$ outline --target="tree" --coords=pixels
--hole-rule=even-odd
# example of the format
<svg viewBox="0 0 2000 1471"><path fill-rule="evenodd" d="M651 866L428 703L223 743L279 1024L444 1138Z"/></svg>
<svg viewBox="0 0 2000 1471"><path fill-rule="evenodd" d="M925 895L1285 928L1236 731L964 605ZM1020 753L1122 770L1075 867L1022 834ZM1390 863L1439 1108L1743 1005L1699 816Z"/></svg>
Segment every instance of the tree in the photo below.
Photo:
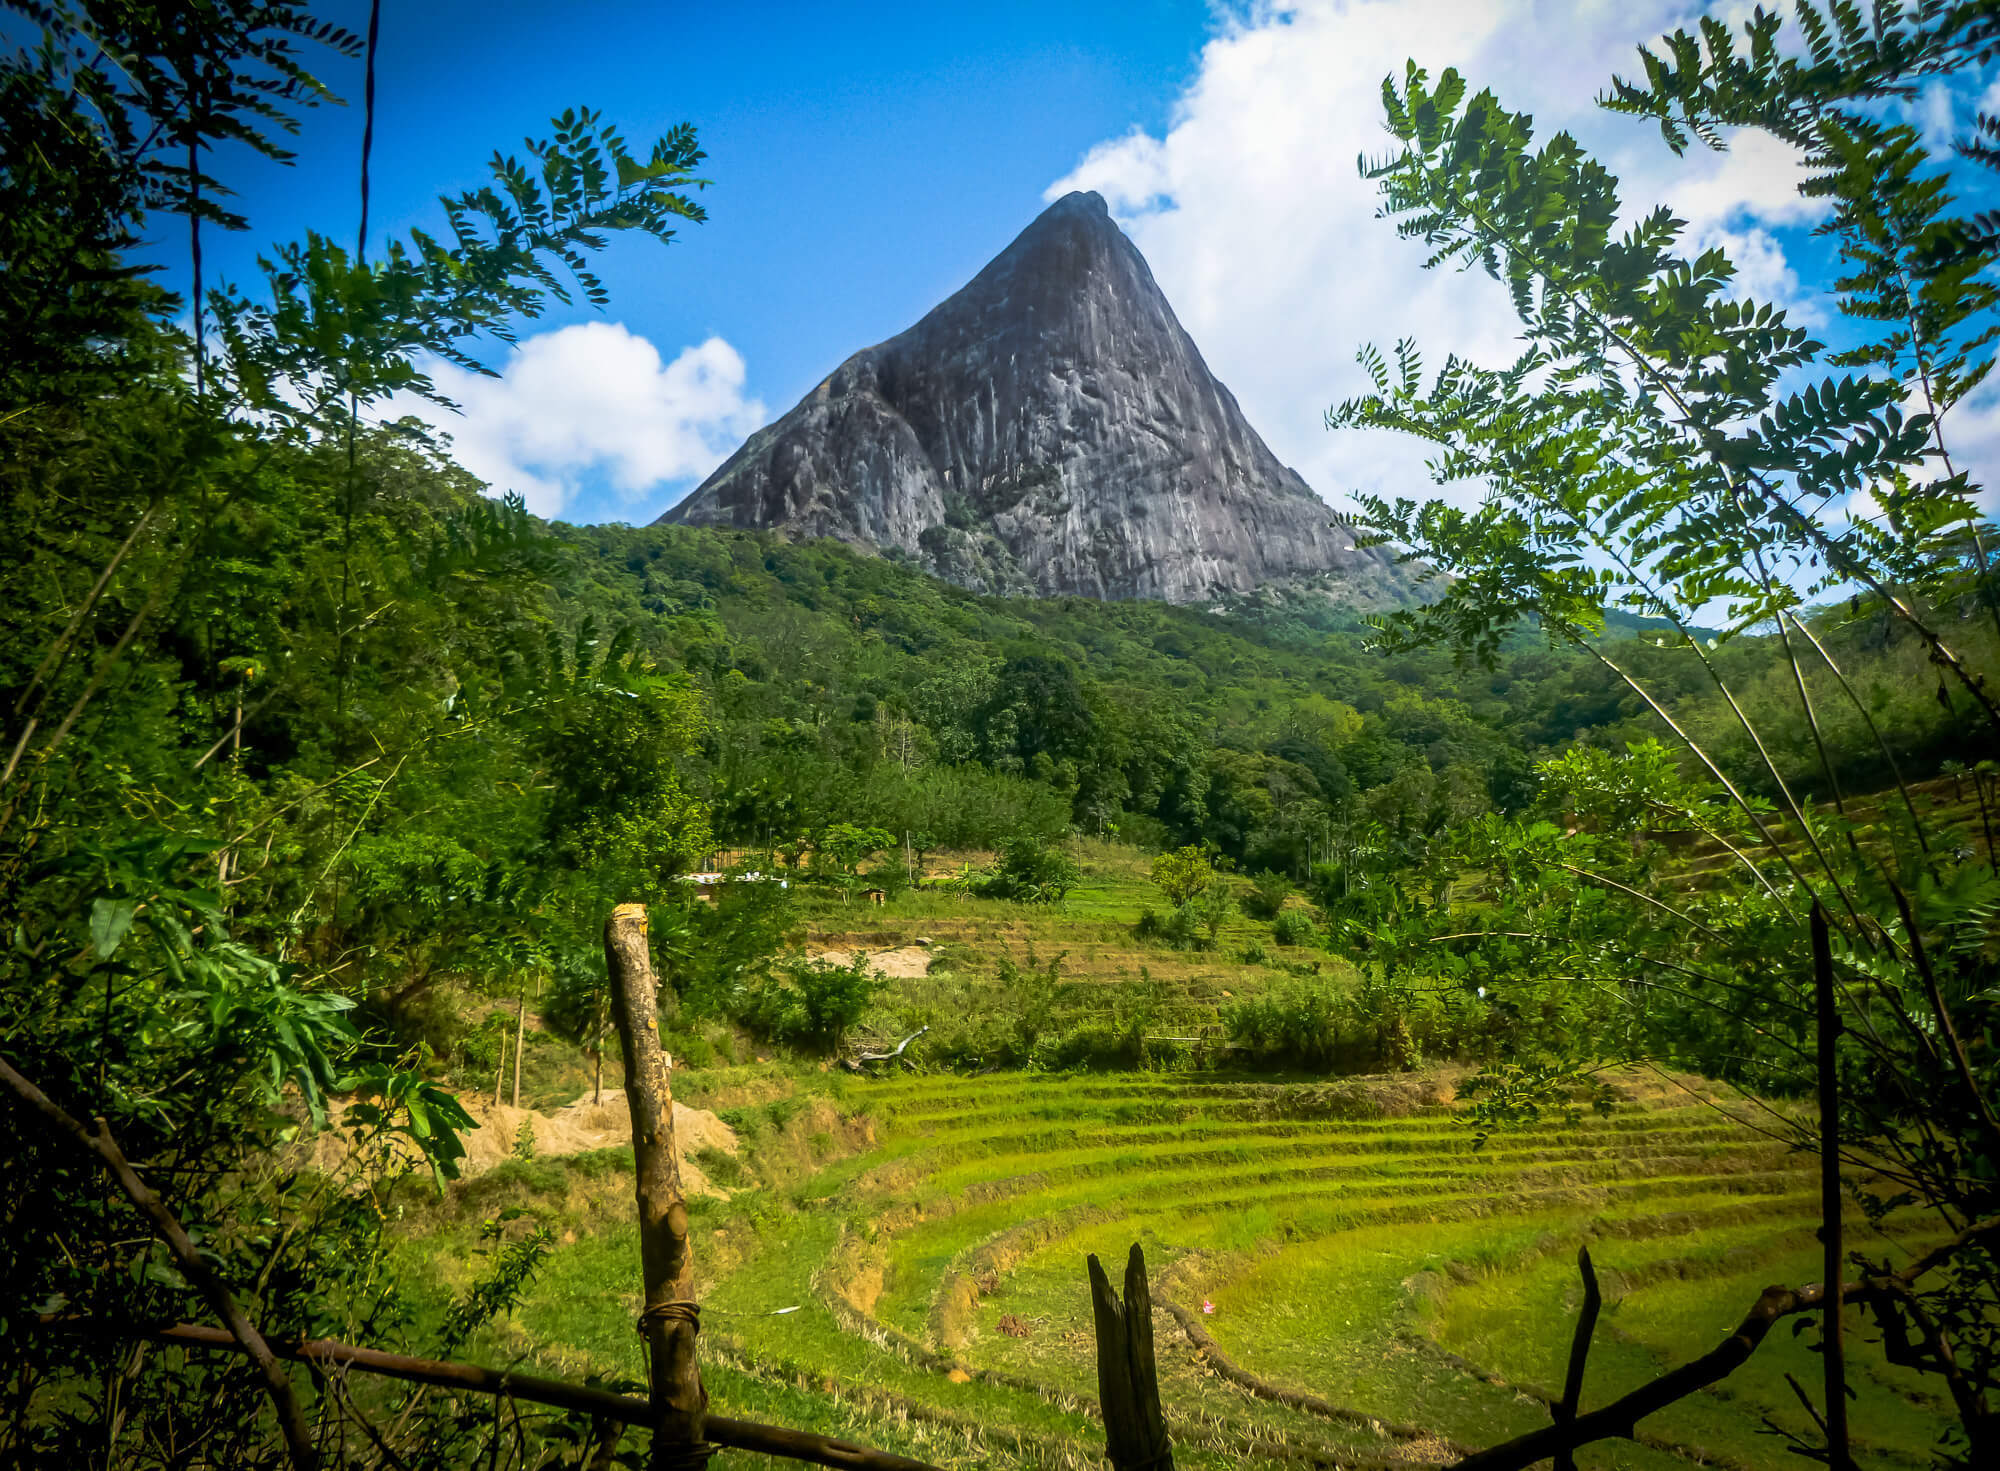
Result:
<svg viewBox="0 0 2000 1471"><path fill-rule="evenodd" d="M700 218L694 130L681 126L638 154L595 113L566 112L521 160L496 153L486 185L441 201L445 230L370 241L364 141L358 229L274 246L254 287L220 286L202 276L202 246L216 229L242 229L221 163L251 153L282 162L300 110L334 98L317 67L374 61L374 44L288 4L58 2L21 8L0 81L0 494L13 535L0 546L0 917L11 942L0 965L11 1188L36 1205L5 1231L0 1374L11 1388L0 1453L11 1464L117 1463L172 1444L218 1464L312 1464L349 1415L330 1394L311 1418L269 1351L271 1338L388 1331L380 1220L363 1189L401 1170L393 1134L441 1179L454 1171L469 1118L423 1069L423 1051L354 1004L381 981L511 961L561 917L543 884L545 843L657 865L662 807L698 699L626 664L617 695L578 685L535 654L558 611L549 589L560 552L517 503L492 504L402 426L367 423L392 392L430 393L429 356L476 368L481 344L573 295L604 300L590 260L618 234L665 239ZM156 1354L107 1381L101 1343L42 1323L49 1312L121 1331L213 1311L247 1357L202 1363ZM391 1404L392 1460L469 1465L499 1436L417 1398ZM298 1130L324 1127L338 1090L352 1167L331 1185L254 1164ZM512 1302L542 1249L524 1236L448 1317L442 1349ZM138 244L183 229L193 269L181 295L147 273ZM573 740L559 751L537 744L552 713ZM613 769L635 750L666 773Z"/></svg>
<svg viewBox="0 0 2000 1471"><path fill-rule="evenodd" d="M1184 906L1209 887L1216 876L1207 856L1199 847L1186 846L1173 852L1160 854L1154 859L1151 876L1154 883L1177 909Z"/></svg>
<svg viewBox="0 0 2000 1471"><path fill-rule="evenodd" d="M1734 296L1732 264L1720 250L1677 255L1683 224L1661 208L1628 227L1616 180L1565 134L1535 147L1530 120L1448 71L1435 82L1413 65L1383 92L1395 153L1368 168L1402 234L1425 243L1432 263L1483 267L1511 290L1528 346L1513 364L1491 369L1452 355L1429 382L1414 343L1361 354L1376 390L1329 413L1331 425L1401 429L1438 445L1437 479L1480 478L1490 491L1478 509L1362 496L1364 526L1451 577L1433 604L1382 621L1383 643L1399 649L1434 637L1489 663L1521 619L1597 661L1663 722L1705 790L1697 804L1641 750L1614 772L1572 764L1549 778L1615 820L1669 808L1724 847L1732 868L1698 896L1665 889L1623 843L1545 825L1485 823L1462 859L1504 879L1507 903L1475 926L1441 912L1397 933L1436 964L1458 942L1467 984L1513 945L1500 994L1579 975L1620 995L1629 1024L1530 1031L1543 1062L1497 1080L1504 1108L1575 1087L1594 1054L1651 1056L1780 1092L1814 1080L1821 1119L1791 1132L1823 1159L1826 1279L1876 1316L1896 1361L1940 1374L1958 1409L1954 1464L1986 1465L1998 1454L1995 1236L2000 1234L1996 1055L1960 1043L1995 1026L1991 925L2000 894L1993 854L1935 852L1910 794L1882 832L1849 822L1815 698L1867 710L1829 651L1810 601L1835 594L1921 648L1940 676L1939 699L1969 704L1986 750L2000 737L1994 690L1961 652L1960 606L1992 603L1991 527L1948 447L1947 416L1990 368L1992 231L1951 213L1950 173L1878 105L1990 55L1997 36L1988 6L1887 4L1798 9L1803 55L1780 52L1777 15L1759 12L1741 41L1713 19L1643 55L1644 83L1615 82L1610 105L1659 119L1670 145L1724 144L1724 126L1758 126L1800 149L1848 271L1829 290L1865 341L1835 356L1778 310ZM1665 621L1676 657L1711 686L1755 753L1774 806L1744 788L1671 711L1645 666L1609 656L1600 637L1614 611ZM1787 782L1699 623L1717 619L1725 642L1763 628L1774 638L1835 810L1819 811ZM1922 1231L1949 1243L1901 1265L1849 1249L1841 1231L1841 1161L1879 1171L1848 1186L1876 1224L1893 1230L1914 1203ZM1839 1313L1809 1288L1764 1315L1817 1312L1826 1373L1815 1458L1850 1465ZM1518 1466L1629 1421L1607 1411L1475 1459ZM1843 371L1794 387L1822 362Z"/></svg>
<svg viewBox="0 0 2000 1471"><path fill-rule="evenodd" d="M998 672L991 695L974 717L984 751L992 758L1009 763L1009 769L1025 769L1039 756L1050 762L1085 760L1097 739L1097 726L1076 667L1064 659L1038 654L1025 654L1009 659Z"/></svg>
<svg viewBox="0 0 2000 1471"><path fill-rule="evenodd" d="M1075 860L1059 846L1045 842L1031 834L1016 834L1003 844L998 865L979 887L984 896L1035 904L1061 904L1081 880L1081 872Z"/></svg>

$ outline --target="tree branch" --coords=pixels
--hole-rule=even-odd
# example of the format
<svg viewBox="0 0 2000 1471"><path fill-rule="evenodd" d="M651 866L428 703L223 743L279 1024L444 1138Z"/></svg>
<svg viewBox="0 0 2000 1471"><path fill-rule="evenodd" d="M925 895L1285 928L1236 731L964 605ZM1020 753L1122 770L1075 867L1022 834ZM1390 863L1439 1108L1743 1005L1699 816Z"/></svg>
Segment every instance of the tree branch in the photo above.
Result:
<svg viewBox="0 0 2000 1471"><path fill-rule="evenodd" d="M164 1200L136 1174L120 1150L103 1118L96 1119L93 1133L6 1062L0 1058L0 1079L15 1095L45 1117L69 1143L95 1157L170 1248L186 1278L196 1286L228 1328L230 1339L255 1363L279 1420L292 1463L302 1471L315 1471L320 1461L292 1386L262 1335L237 1303L228 1288L210 1268Z"/></svg>
<svg viewBox="0 0 2000 1471"><path fill-rule="evenodd" d="M1637 1421L1729 1375L1746 1362L1780 1318L1821 1307L1826 1297L1822 1286L1815 1284L1795 1290L1776 1286L1767 1288L1731 1335L1706 1354L1664 1374L1606 1406L1563 1423L1557 1423L1480 1452L1457 1463L1453 1471L1524 1471L1535 1464L1600 1440L1633 1437ZM1866 1294L1867 1289L1851 1284L1842 1290L1849 1301Z"/></svg>

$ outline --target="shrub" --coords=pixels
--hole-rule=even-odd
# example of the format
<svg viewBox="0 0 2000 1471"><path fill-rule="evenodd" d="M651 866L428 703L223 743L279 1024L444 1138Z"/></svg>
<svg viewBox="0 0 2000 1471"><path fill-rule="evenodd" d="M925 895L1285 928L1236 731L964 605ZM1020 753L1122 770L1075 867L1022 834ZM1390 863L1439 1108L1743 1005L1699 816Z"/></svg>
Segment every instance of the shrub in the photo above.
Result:
<svg viewBox="0 0 2000 1471"><path fill-rule="evenodd" d="M712 1184L727 1189L745 1185L750 1178L741 1160L735 1155L713 1146L703 1146L692 1153L692 1159Z"/></svg>
<svg viewBox="0 0 2000 1471"><path fill-rule="evenodd" d="M862 877L868 886L882 889L889 898L895 898L914 886L915 881L910 868L898 857L883 861L872 868Z"/></svg>
<svg viewBox="0 0 2000 1471"><path fill-rule="evenodd" d="M845 967L818 960L795 960L746 984L739 992L732 1018L756 1035L775 1041L820 1051L832 1051L886 983L868 967L864 956L859 958Z"/></svg>
<svg viewBox="0 0 2000 1471"><path fill-rule="evenodd" d="M1064 851L1031 835L1021 834L1009 839L1003 848L1000 863L979 886L981 896L1030 903L1057 904L1080 882L1081 872L1074 860Z"/></svg>
<svg viewBox="0 0 2000 1471"><path fill-rule="evenodd" d="M1279 917L1292 890L1291 880L1285 875L1274 872L1263 872L1253 879L1251 892L1241 900L1245 912L1256 918L1271 920Z"/></svg>
<svg viewBox="0 0 2000 1471"><path fill-rule="evenodd" d="M1469 1008L1446 1006L1435 983L1385 977L1373 969L1350 984L1309 972L1276 984L1261 996L1240 1000L1224 1009L1223 1019L1232 1041L1252 1051L1266 1064L1330 1071L1408 1070L1420 1066L1425 1056L1463 1051L1479 1021Z"/></svg>
<svg viewBox="0 0 2000 1471"><path fill-rule="evenodd" d="M711 1066L716 1060L715 1049L704 1034L690 1028L662 1029L661 1041L663 1049L674 1061L677 1066L704 1068Z"/></svg>
<svg viewBox="0 0 2000 1471"><path fill-rule="evenodd" d="M1280 946L1313 946L1319 941L1319 932L1310 915L1302 910L1292 909L1279 912L1273 923L1273 941Z"/></svg>
<svg viewBox="0 0 2000 1471"><path fill-rule="evenodd" d="M1159 942L1176 949L1198 948L1199 940L1185 909L1171 909L1163 914L1148 906L1143 908L1134 928L1135 936L1142 940Z"/></svg>
<svg viewBox="0 0 2000 1471"><path fill-rule="evenodd" d="M1206 951L1215 949L1221 927L1226 922L1234 903L1226 883L1212 875L1209 884L1184 903L1163 915L1148 907L1143 910L1133 932L1139 939L1158 941L1178 950Z"/></svg>
<svg viewBox="0 0 2000 1471"><path fill-rule="evenodd" d="M1211 949L1215 947L1220 931L1235 906L1235 902L1226 883L1218 878L1213 880L1181 908L1192 928L1200 934L1202 942L1199 948Z"/></svg>
<svg viewBox="0 0 2000 1471"><path fill-rule="evenodd" d="M1224 1009L1223 1021L1232 1042L1256 1052L1268 1062L1318 1069L1331 1069L1338 1063L1343 1047L1343 1023L1350 1001L1345 993L1323 978L1297 978L1276 985L1262 995L1236 1001ZM1346 1040L1353 1041L1353 1028L1346 1028Z"/></svg>
<svg viewBox="0 0 2000 1471"><path fill-rule="evenodd" d="M1189 845L1173 852L1159 854L1153 862L1151 874L1154 883L1177 909L1183 908L1198 895L1210 887L1214 880L1214 869L1200 847Z"/></svg>

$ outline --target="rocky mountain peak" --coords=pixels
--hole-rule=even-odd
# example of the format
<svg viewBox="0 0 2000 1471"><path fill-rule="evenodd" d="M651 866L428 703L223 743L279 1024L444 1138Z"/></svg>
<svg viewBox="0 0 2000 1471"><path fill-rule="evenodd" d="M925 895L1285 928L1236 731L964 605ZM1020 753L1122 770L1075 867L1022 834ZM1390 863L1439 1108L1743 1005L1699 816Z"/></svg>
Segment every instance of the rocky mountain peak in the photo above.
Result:
<svg viewBox="0 0 2000 1471"><path fill-rule="evenodd" d="M664 520L829 536L910 559L957 583L987 591L1195 602L1305 582L1366 607L1403 601L1404 579L1384 552L1356 549L1320 498L1263 443L1179 323L1141 255L1094 192L1071 192L1053 203L963 288L902 334L853 355L787 414L757 433Z"/></svg>

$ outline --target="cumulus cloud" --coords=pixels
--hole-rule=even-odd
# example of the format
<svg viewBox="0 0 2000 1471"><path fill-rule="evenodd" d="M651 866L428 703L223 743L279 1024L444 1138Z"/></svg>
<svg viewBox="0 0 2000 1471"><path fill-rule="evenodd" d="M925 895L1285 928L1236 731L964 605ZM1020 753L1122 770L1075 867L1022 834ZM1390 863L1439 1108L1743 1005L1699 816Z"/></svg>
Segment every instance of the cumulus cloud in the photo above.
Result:
<svg viewBox="0 0 2000 1471"><path fill-rule="evenodd" d="M1224 20L1162 134L1138 132L1099 143L1047 193L1097 189L1142 250L1188 330L1274 449L1337 505L1348 490L1431 495L1421 447L1393 436L1324 430L1325 407L1366 387L1354 351L1411 335L1432 364L1452 350L1497 365L1519 352L1518 323L1502 290L1481 272L1423 271L1423 250L1376 217L1376 188L1358 175L1356 152L1379 157L1391 148L1381 120L1381 82L1413 58L1434 75L1452 65L1511 109L1533 113L1539 138L1567 128L1621 178L1632 215L1665 202L1690 223L1689 248L1722 244L1739 264L1738 291L1777 304L1794 305L1800 285L1778 232L1816 221L1820 205L1797 196L1798 161L1780 145L1750 136L1722 155L1697 148L1676 160L1650 125L1604 113L1593 101L1614 73L1638 74L1636 47L1696 18L1696 6L1664 0L1305 0L1259 5Z"/></svg>
<svg viewBox="0 0 2000 1471"><path fill-rule="evenodd" d="M704 476L767 418L764 404L745 395L746 368L740 353L719 336L686 348L669 363L651 342L616 323L577 324L528 338L506 359L500 378L486 378L447 364L433 365L432 376L439 390L462 407L462 415L412 400L393 404L391 414L414 413L452 437L452 457L499 493L518 491L537 515L559 516L586 488L606 494L613 508L652 510L671 501L661 487Z"/></svg>

